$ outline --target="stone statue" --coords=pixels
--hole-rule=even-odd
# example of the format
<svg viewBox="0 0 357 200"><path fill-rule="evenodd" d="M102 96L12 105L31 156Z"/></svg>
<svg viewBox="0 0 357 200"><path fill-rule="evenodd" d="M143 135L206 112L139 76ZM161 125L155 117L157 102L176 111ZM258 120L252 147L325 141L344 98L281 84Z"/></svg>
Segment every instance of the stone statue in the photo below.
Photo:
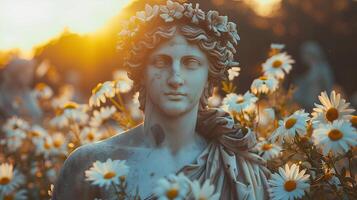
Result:
<svg viewBox="0 0 357 200"><path fill-rule="evenodd" d="M152 192L157 180L170 174L183 172L186 176L193 180L198 180L202 183L209 178L222 199L268 199L268 189L267 178L269 171L264 167L265 161L257 155L249 151L256 144L255 134L235 123L229 114L219 109L208 109L206 100L211 96L214 86L218 86L227 76L227 69L238 64L233 61L233 56L236 51L234 47L239 39L234 22L227 22L227 16L219 16L217 11L209 11L206 15L197 5L194 9L191 4L167 1L167 5L155 6L146 5L145 12L138 12L136 18L131 18L131 22L139 19L142 26L140 30L134 28L135 33L125 28L121 33L123 39L120 47L129 49L125 64L128 69L130 77L134 80L134 88L140 92L139 100L145 115L145 122L124 133L119 134L100 142L83 146L74 151L66 161L54 189L53 199L115 199L115 191L109 192L90 185L85 179L85 171L97 160L104 162L107 158L125 160L131 169L126 178L128 185L128 193L134 193L138 187L140 199L156 199Z"/></svg>

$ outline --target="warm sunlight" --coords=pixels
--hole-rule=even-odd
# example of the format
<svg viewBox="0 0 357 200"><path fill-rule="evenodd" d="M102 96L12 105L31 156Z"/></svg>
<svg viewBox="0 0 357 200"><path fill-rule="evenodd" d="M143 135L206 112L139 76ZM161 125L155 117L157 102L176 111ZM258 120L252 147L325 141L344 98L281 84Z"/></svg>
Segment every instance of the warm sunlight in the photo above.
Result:
<svg viewBox="0 0 357 200"><path fill-rule="evenodd" d="M256 13L261 16L265 17L269 17L274 15L275 13L273 12L277 11L280 6L282 0L244 0L245 3L251 7L254 11Z"/></svg>
<svg viewBox="0 0 357 200"><path fill-rule="evenodd" d="M80 34L93 32L104 25L108 20L118 14L121 8L127 4L130 0L78 0L74 1L70 0L0 0L0 50L16 48L26 51L30 51L33 46L43 42L61 33L64 29L68 29L73 32L80 33Z"/></svg>

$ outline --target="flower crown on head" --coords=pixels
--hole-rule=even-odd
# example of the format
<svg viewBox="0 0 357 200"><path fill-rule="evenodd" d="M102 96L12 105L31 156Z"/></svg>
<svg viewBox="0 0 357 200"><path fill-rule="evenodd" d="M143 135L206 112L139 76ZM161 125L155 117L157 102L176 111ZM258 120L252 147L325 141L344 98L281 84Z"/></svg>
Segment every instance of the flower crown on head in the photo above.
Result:
<svg viewBox="0 0 357 200"><path fill-rule="evenodd" d="M228 17L219 15L218 11L213 11L211 10L206 13L200 9L198 2L194 8L191 3L180 3L175 1L167 0L166 5L154 5L152 6L148 4L145 5L145 10L136 12L136 16L132 16L129 20L124 22L124 27L119 34L118 49L124 49L132 47L135 43L135 38L141 30L144 27L152 23L170 23L182 21L186 23L191 23L204 29L206 33L212 35L219 44L220 47L226 47L229 59L227 61L227 66L230 67L236 66L239 64L233 61L233 56L236 52L235 46L237 46L240 38L237 32L236 24L232 22L228 22Z"/></svg>

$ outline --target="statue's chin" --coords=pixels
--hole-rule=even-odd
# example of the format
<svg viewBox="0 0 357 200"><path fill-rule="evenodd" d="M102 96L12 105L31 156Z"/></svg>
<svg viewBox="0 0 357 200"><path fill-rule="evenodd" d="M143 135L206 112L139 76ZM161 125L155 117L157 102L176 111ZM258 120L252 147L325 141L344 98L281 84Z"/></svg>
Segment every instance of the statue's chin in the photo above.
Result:
<svg viewBox="0 0 357 200"><path fill-rule="evenodd" d="M192 109L190 106L185 104L186 103L180 102L166 102L160 106L160 109L163 114L168 116L169 117L178 117L188 112Z"/></svg>

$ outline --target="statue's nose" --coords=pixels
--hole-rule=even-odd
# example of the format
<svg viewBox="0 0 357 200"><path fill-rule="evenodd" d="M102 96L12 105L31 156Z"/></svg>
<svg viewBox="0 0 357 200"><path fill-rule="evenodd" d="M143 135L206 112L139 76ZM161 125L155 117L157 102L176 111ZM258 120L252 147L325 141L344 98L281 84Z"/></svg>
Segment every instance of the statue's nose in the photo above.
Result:
<svg viewBox="0 0 357 200"><path fill-rule="evenodd" d="M183 85L184 81L182 77L181 70L180 62L174 62L172 67L171 74L168 80L168 84L175 89L176 89Z"/></svg>

